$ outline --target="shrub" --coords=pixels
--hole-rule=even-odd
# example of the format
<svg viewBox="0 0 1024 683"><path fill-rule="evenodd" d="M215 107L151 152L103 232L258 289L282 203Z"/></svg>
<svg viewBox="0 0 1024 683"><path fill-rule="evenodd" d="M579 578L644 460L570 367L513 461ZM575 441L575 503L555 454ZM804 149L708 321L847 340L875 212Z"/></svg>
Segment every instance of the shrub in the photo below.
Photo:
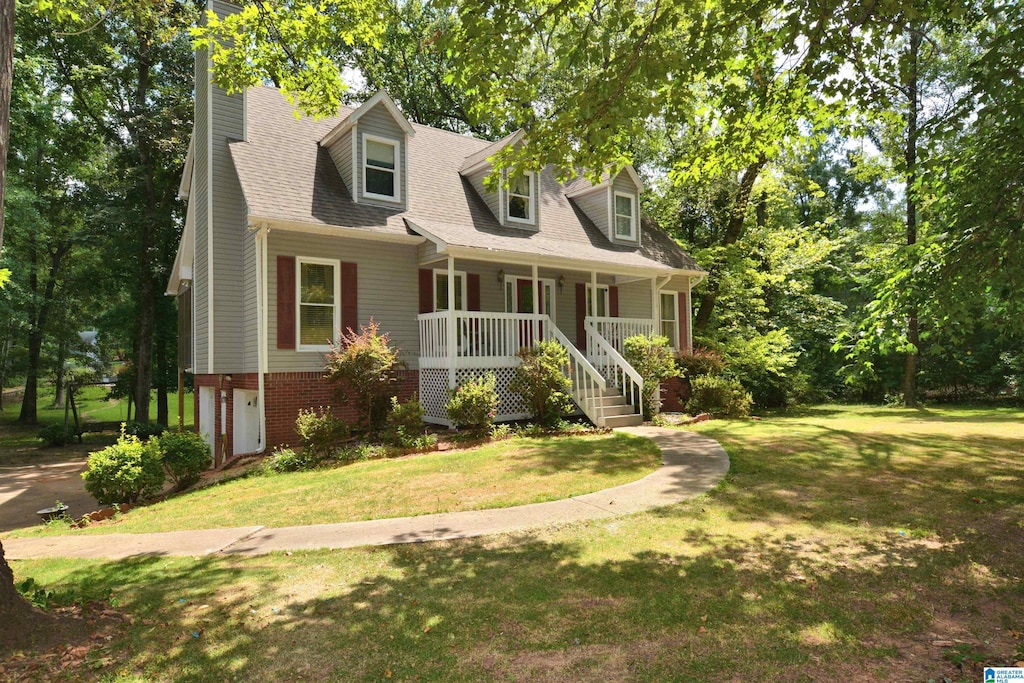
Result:
<svg viewBox="0 0 1024 683"><path fill-rule="evenodd" d="M410 400L400 404L396 396L391 398L391 409L388 415L384 439L388 444L404 448L416 447L423 445L424 429L423 416L424 412L421 404L415 396Z"/></svg>
<svg viewBox="0 0 1024 683"><path fill-rule="evenodd" d="M661 336L636 335L626 338L623 343L625 358L641 376L644 382L642 397L644 415L650 417L660 411L661 403L657 389L662 380L679 375L667 337Z"/></svg>
<svg viewBox="0 0 1024 683"><path fill-rule="evenodd" d="M399 380L399 371L406 366L399 358L399 350L391 346L389 333L379 333L379 324L372 320L357 333L350 329L342 332L340 339L326 355L325 378L334 383L340 399L354 401L362 413L366 429L371 430L379 418L379 406L393 393L392 388Z"/></svg>
<svg viewBox="0 0 1024 683"><path fill-rule="evenodd" d="M101 450L90 454L86 471L82 473L86 489L100 504L132 503L156 493L161 489L165 476L160 452L154 443L143 443L137 436L126 434L126 426L122 425L121 435L116 443Z"/></svg>
<svg viewBox="0 0 1024 683"><path fill-rule="evenodd" d="M689 412L693 414L706 412L719 417L741 417L749 415L752 399L750 394L746 392L741 383L736 380L719 377L704 375L691 379L691 397L687 405Z"/></svg>
<svg viewBox="0 0 1024 683"><path fill-rule="evenodd" d="M295 422L295 429L300 438L304 456L308 459L325 459L333 456L342 448L342 442L348 439L350 435L349 425L343 420L334 416L329 409L321 408L317 411L313 409L300 410Z"/></svg>
<svg viewBox="0 0 1024 683"><path fill-rule="evenodd" d="M496 387L496 377L492 372L485 376L475 378L458 386L455 390L449 392L449 399L446 405L448 418L456 428L464 428L476 432L488 431L492 425L497 414L498 398Z"/></svg>
<svg viewBox="0 0 1024 683"><path fill-rule="evenodd" d="M73 425L69 425L58 424L45 426L39 431L38 436L41 439L50 447L62 447L77 440L78 435Z"/></svg>
<svg viewBox="0 0 1024 683"><path fill-rule="evenodd" d="M704 348L695 348L692 353L678 355L675 360L676 367L681 377L688 379L703 375L709 375L716 376L721 375L725 368L725 360L721 353L712 349Z"/></svg>
<svg viewBox="0 0 1024 683"><path fill-rule="evenodd" d="M807 388L806 378L795 368L798 356L792 340L784 329L769 331L763 334L753 333L747 338L738 335L721 342L720 349L726 361L725 375L740 382L751 391L754 402L761 407L784 406L799 400Z"/></svg>
<svg viewBox="0 0 1024 683"><path fill-rule="evenodd" d="M166 431L166 427L157 423L147 423L133 421L125 423L124 429L126 434L137 437L143 440L159 435Z"/></svg>
<svg viewBox="0 0 1024 683"><path fill-rule="evenodd" d="M175 489L180 491L185 489L199 481L202 471L211 465L211 449L205 438L201 435L191 431L173 431L154 438L150 442L160 453L164 469L175 485Z"/></svg>
<svg viewBox="0 0 1024 683"><path fill-rule="evenodd" d="M555 425L562 415L572 410L571 388L571 379L565 375L563 370L568 364L568 352L558 342L541 340L534 347L520 349L517 355L521 363L516 369L509 387L510 391L517 393L523 397L529 411L537 422L548 427Z"/></svg>
<svg viewBox="0 0 1024 683"><path fill-rule="evenodd" d="M276 447L264 463L264 468L268 471L275 473L293 472L311 469L315 466L316 461L307 457L304 453L297 453L289 447Z"/></svg>

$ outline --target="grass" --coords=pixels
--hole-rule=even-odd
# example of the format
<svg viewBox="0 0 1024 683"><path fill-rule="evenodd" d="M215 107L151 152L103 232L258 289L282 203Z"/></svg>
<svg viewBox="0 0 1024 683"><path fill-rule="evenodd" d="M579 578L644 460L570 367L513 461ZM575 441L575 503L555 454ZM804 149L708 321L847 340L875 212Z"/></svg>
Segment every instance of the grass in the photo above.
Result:
<svg viewBox="0 0 1024 683"><path fill-rule="evenodd" d="M564 498L600 490L639 479L654 471L660 463L660 452L650 440L623 434L515 439L472 449L423 454L398 459L371 461L325 470L240 478L134 510L114 521L73 531L60 526L34 527L13 535L47 535L57 533L136 533L249 526L255 524L273 527L353 521L514 506Z"/></svg>
<svg viewBox="0 0 1024 683"><path fill-rule="evenodd" d="M52 406L53 392L47 386L40 394L37 412L38 425L24 426L17 423L22 403L5 403L0 415L0 464L23 461L37 455L61 454L61 449L44 448L38 437L38 432L43 426L51 424L64 424L65 408ZM107 399L108 388L99 386L89 386L82 389L76 401L81 422L123 422L127 416L127 399ZM91 445L87 448L71 449L83 453L114 441L109 435L86 434L86 439ZM177 426L178 414L177 394L170 394L168 404L170 426ZM185 394L185 426L193 425L193 394ZM151 418L156 419L156 392L153 391L151 405Z"/></svg>
<svg viewBox="0 0 1024 683"><path fill-rule="evenodd" d="M528 534L466 541L244 558L145 558L117 562L53 560L13 563L18 579L31 576L65 600L107 600L136 617L126 637L114 642L115 662L96 670L81 670L79 677L120 681L327 680L629 680L652 681L981 680L975 661L1005 665L1024 657L1024 469L1024 411L935 409L917 412L827 407L750 422L714 421L698 428L723 443L733 460L730 475L715 491L684 504L607 521L572 524ZM954 649L932 645L935 640L959 641Z"/></svg>

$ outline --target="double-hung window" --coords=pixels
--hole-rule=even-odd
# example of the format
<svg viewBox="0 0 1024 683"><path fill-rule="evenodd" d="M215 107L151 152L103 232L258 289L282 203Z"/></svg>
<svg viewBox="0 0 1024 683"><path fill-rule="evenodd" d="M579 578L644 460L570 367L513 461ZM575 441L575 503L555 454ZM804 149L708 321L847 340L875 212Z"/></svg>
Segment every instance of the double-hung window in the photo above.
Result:
<svg viewBox="0 0 1024 683"><path fill-rule="evenodd" d="M528 172L509 177L506 205L507 217L508 221L530 224L534 224L533 209L534 203L533 198L535 190L535 173Z"/></svg>
<svg viewBox="0 0 1024 683"><path fill-rule="evenodd" d="M339 261L299 257L296 262L299 275L297 279L297 293L296 322L300 349L309 350L326 350L335 338L340 325L340 266Z"/></svg>
<svg viewBox="0 0 1024 683"><path fill-rule="evenodd" d="M396 202L401 201L400 174L401 170L400 153L400 144L398 140L363 134L363 195L370 198Z"/></svg>
<svg viewBox="0 0 1024 683"><path fill-rule="evenodd" d="M587 304L586 308L588 316L605 317L609 317L609 288L605 285L597 285L597 297L594 296L594 290L591 284L586 284Z"/></svg>
<svg viewBox="0 0 1024 683"><path fill-rule="evenodd" d="M449 310L448 297L448 270L434 270L434 291L435 311ZM455 303L454 310L466 311L466 277L464 272L455 270L454 277Z"/></svg>
<svg viewBox="0 0 1024 683"><path fill-rule="evenodd" d="M634 195L616 192L614 195L614 233L617 238L628 240L636 240L637 209L636 204L636 199Z"/></svg>
<svg viewBox="0 0 1024 683"><path fill-rule="evenodd" d="M660 334L668 338L670 346L676 349L681 348L680 341L678 335L679 330L678 319L678 296L676 292L662 292L660 296L661 307L660 320Z"/></svg>

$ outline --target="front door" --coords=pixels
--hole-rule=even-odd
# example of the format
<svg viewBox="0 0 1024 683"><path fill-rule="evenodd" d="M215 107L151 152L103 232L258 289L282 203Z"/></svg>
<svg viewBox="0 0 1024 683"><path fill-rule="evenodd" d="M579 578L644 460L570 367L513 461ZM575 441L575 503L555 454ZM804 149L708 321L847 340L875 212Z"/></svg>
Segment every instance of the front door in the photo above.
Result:
<svg viewBox="0 0 1024 683"><path fill-rule="evenodd" d="M529 314L534 313L533 306L533 282L532 278L510 277L506 280L506 308L508 312ZM553 280L538 279L542 294L538 299L539 313L548 315L554 320L554 284ZM520 321L519 326L519 342L521 346L531 346L535 340L543 338L544 331L542 324L531 321Z"/></svg>

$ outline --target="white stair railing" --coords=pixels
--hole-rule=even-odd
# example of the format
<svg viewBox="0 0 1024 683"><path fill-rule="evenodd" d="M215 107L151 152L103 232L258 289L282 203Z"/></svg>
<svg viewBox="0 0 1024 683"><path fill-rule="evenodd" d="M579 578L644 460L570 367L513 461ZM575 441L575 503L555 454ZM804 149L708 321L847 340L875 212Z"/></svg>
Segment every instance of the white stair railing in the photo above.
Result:
<svg viewBox="0 0 1024 683"><path fill-rule="evenodd" d="M635 408L638 414L643 415L643 378L609 342L597 330L593 323L588 320L584 323L588 353L593 361L593 364L610 383L615 388L621 391L627 402Z"/></svg>
<svg viewBox="0 0 1024 683"><path fill-rule="evenodd" d="M549 318L544 321L544 332L547 339L556 341L567 350L569 358L568 365L564 370L572 380L572 395L574 400L587 417L598 427L606 426L604 399L607 382L605 378L567 338Z"/></svg>
<svg viewBox="0 0 1024 683"><path fill-rule="evenodd" d="M603 337L621 354L624 350L624 340L632 336L639 335L650 336L654 334L654 320L645 318L630 318L586 316L585 321L593 324L597 333Z"/></svg>

